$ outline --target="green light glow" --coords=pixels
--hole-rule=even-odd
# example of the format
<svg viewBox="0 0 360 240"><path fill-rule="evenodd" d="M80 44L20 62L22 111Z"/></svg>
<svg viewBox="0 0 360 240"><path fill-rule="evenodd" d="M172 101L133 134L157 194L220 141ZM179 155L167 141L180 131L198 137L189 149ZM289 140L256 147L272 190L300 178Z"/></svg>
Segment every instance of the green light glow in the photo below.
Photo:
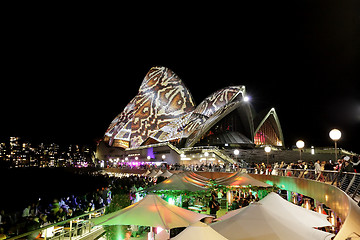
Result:
<svg viewBox="0 0 360 240"><path fill-rule="evenodd" d="M169 203L173 205L175 204L175 200L173 198L169 198L168 200L168 204Z"/></svg>

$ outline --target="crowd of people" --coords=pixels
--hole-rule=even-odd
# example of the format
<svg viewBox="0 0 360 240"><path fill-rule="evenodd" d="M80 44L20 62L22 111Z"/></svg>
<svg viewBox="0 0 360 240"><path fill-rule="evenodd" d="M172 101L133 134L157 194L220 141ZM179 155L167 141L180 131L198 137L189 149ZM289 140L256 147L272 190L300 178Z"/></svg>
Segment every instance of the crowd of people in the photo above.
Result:
<svg viewBox="0 0 360 240"><path fill-rule="evenodd" d="M285 163L285 162L270 164L260 163L258 164L253 162L250 166L250 172L257 174L275 175L286 176L297 176L303 173L305 178L318 178L322 171L337 171L341 173L346 172L351 172L360 173L360 158L356 156L351 157L347 156L343 156L335 163L330 160L326 162L320 162L320 160L312 161L306 161L298 160L297 162Z"/></svg>
<svg viewBox="0 0 360 240"><path fill-rule="evenodd" d="M40 199L27 205L17 213L7 213L5 209L0 209L0 234L15 235L23 232L27 232L50 224L67 220L109 205L111 201L113 193L120 193L129 194L131 200L134 201L139 190L144 189L154 184L153 180L140 175L131 175L122 178L112 177L108 177L108 185L91 193L76 195L72 195L54 199L50 202L45 202ZM324 181L322 173L324 170L331 171L336 171L340 174L344 172L355 172L360 173L360 161L359 157L354 157L342 156L338 161L334 163L330 161L321 163L319 160L314 162L299 161L291 163L283 163L285 162L271 164L259 163L254 163L250 164L248 169L249 173L264 174L286 176L298 176L302 173L304 178L316 179ZM212 171L225 171L230 172L237 171L241 166L234 164L219 165L208 163L203 164L181 165L177 164L162 166L170 170ZM247 196L235 196L232 202L231 210L246 206L253 201L257 201L256 197L250 194ZM216 214L218 204L216 200L219 197L214 194L208 206L210 209L210 214ZM140 166L146 170L146 166Z"/></svg>
<svg viewBox="0 0 360 240"><path fill-rule="evenodd" d="M135 195L135 192L142 188L146 188L147 186L151 186L154 182L147 179L143 176L131 175L124 178L108 177L108 185L89 193L76 195L71 195L66 197L56 198L49 202L38 199L38 201L28 204L21 210L12 213L8 212L4 209L0 209L0 233L9 236L17 235L37 229L44 226L63 221L82 215L86 213L101 209L111 204L112 196L119 193L130 194L130 198Z"/></svg>
<svg viewBox="0 0 360 240"><path fill-rule="evenodd" d="M28 232L46 225L67 220L83 214L106 206L110 203L112 195L110 190L107 186L94 192L78 196L72 195L68 197L57 199L56 198L50 203L41 202L41 198L36 202L27 205L22 211L14 213L6 213L5 210L1 210L0 215L0 228L1 233L10 235L24 232Z"/></svg>

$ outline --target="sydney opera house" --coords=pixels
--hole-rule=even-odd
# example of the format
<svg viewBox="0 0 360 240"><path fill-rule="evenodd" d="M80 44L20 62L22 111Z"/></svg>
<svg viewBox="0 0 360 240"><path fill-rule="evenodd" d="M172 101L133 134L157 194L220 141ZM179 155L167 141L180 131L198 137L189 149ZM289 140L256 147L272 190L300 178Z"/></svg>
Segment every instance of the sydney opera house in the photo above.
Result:
<svg viewBox="0 0 360 240"><path fill-rule="evenodd" d="M266 145L278 148L283 147L284 141L279 119L274 108L257 113L247 100L245 86L229 86L212 93L200 103L196 105L190 92L180 78L172 71L165 67L153 67L146 75L140 86L138 93L126 106L122 112L112 121L104 135L103 141L99 144L97 154L98 159L108 159L112 158L126 160L133 159L146 161L165 160L170 163L193 160L205 160L232 161L233 157L229 157L234 149L251 149L260 148Z"/></svg>

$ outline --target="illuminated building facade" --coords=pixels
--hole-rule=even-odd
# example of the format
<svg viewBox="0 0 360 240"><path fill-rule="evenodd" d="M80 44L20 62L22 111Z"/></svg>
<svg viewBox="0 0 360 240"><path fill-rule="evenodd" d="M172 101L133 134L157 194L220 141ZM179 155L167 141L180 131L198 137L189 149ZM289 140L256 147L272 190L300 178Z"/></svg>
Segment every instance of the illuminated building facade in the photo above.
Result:
<svg viewBox="0 0 360 240"><path fill-rule="evenodd" d="M271 109L264 114L256 114L246 98L245 86L230 86L219 90L210 95L196 106L191 94L178 76L167 67L153 67L147 74L141 84L137 95L129 102L125 108L110 124L98 149L99 159L111 156L111 152L117 151L120 158L127 155L118 151L121 150L129 152L151 147L157 144L170 144L179 150L203 147L232 148L254 148L265 145L270 145L276 147L283 147L284 141L280 123L274 108Z"/></svg>

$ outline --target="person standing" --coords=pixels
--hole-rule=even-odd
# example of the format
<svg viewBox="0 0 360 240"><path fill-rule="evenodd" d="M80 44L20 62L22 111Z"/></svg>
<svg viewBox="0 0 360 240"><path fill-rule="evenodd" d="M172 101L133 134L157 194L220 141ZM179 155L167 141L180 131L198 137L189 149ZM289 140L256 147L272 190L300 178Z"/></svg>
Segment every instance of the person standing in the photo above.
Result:
<svg viewBox="0 0 360 240"><path fill-rule="evenodd" d="M320 178L321 170L320 160L316 160L315 165L314 163L315 171L315 179L318 180Z"/></svg>
<svg viewBox="0 0 360 240"><path fill-rule="evenodd" d="M216 199L216 197L213 193L211 196L211 200L209 201L210 215L215 217L216 219L217 217L217 212L220 208L220 204Z"/></svg>
<svg viewBox="0 0 360 240"><path fill-rule="evenodd" d="M355 156L353 156L353 160L351 162L353 166L353 168L356 173L360 173L360 155L359 157Z"/></svg>
<svg viewBox="0 0 360 240"><path fill-rule="evenodd" d="M22 215L22 216L25 220L26 219L31 216L30 215L31 205L30 204L23 210Z"/></svg>

